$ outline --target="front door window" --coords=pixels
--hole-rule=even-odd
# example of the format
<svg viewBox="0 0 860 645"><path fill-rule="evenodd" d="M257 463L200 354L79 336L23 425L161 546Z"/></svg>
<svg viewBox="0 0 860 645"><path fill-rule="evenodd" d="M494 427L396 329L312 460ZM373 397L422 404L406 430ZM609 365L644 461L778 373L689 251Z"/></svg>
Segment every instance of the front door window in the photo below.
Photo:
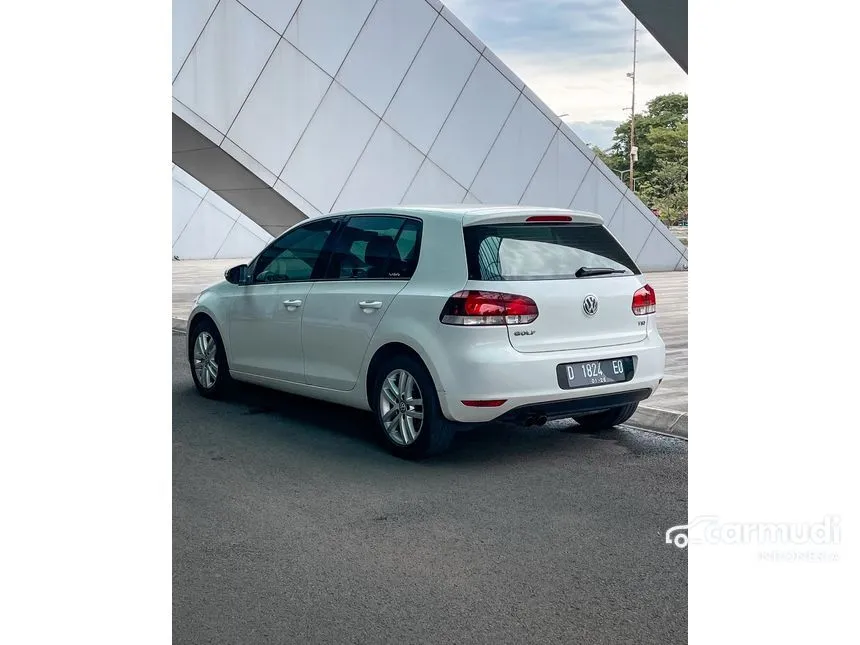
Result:
<svg viewBox="0 0 860 645"><path fill-rule="evenodd" d="M315 277L315 270L318 264L323 264L320 260L324 246L336 223L337 219L330 218L312 222L291 231L276 240L262 252L254 267L254 283L307 281ZM320 271L325 269L321 266Z"/></svg>

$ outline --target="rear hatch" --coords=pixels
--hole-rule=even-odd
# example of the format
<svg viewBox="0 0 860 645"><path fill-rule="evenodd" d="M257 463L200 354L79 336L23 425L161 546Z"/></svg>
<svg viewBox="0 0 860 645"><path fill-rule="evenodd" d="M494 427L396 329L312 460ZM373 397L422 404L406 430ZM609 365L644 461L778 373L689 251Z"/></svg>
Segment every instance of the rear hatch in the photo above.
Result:
<svg viewBox="0 0 860 645"><path fill-rule="evenodd" d="M468 290L506 293L530 298L537 306L538 316L532 323L507 326L510 343L518 351L528 353L596 348L640 342L647 337L647 316L633 314L633 296L643 285L638 268L614 237L599 223L593 221L579 222L570 217L522 217L521 221L479 222L463 227L469 271Z"/></svg>

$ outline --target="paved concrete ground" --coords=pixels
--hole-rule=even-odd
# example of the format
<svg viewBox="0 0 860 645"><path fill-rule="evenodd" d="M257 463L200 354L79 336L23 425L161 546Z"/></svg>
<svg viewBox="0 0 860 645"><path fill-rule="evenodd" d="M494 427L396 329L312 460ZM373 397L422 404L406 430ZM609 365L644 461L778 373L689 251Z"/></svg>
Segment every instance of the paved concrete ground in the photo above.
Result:
<svg viewBox="0 0 860 645"><path fill-rule="evenodd" d="M687 438L688 386L688 272L683 272L647 273L646 280L656 290L657 304L657 326L666 344L666 364L664 381L655 393L640 406L630 423L638 426L670 433Z"/></svg>
<svg viewBox="0 0 860 645"><path fill-rule="evenodd" d="M225 403L205 400L194 391L184 355L184 335L173 335L173 622L175 643L398 643L542 644L565 643L678 643L687 641L687 553L663 542L664 531L687 518L687 443L679 440L622 428L602 435L583 434L571 423L528 429L492 426L457 436L451 452L433 461L412 464L390 456L375 442L370 415L247 386Z"/></svg>
<svg viewBox="0 0 860 645"><path fill-rule="evenodd" d="M687 335L687 295L688 273L684 272L648 273L647 280L656 291L658 304L657 325L667 345L666 377L658 391L642 405L629 424L687 437L687 356L688 352ZM243 262L243 260L173 261L173 318L185 321L191 309L194 297L206 287L223 279L224 270Z"/></svg>
<svg viewBox="0 0 860 645"><path fill-rule="evenodd" d="M191 260L173 261L173 318L186 319L192 308L194 298L205 288L224 279L224 273L227 269L248 260L234 259L230 260Z"/></svg>

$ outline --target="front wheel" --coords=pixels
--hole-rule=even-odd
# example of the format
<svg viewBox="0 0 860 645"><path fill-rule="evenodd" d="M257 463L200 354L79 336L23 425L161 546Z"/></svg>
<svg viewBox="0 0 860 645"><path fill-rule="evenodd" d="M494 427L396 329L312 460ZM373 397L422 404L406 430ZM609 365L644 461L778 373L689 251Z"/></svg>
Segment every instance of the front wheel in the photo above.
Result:
<svg viewBox="0 0 860 645"><path fill-rule="evenodd" d="M409 459L417 459L441 453L449 447L457 428L457 424L446 419L442 413L434 384L429 373L422 363L407 355L398 355L384 361L375 372L374 386L371 394L375 415L385 443L389 450L397 456Z"/></svg>
<svg viewBox="0 0 860 645"><path fill-rule="evenodd" d="M626 421L632 417L638 407L638 402L612 408L599 412L573 417L576 422L583 428L596 431L609 429Z"/></svg>
<svg viewBox="0 0 860 645"><path fill-rule="evenodd" d="M205 397L214 399L221 398L225 393L231 382L226 356L222 340L214 323L208 320L204 320L192 328L189 346L189 362L194 383L199 393Z"/></svg>

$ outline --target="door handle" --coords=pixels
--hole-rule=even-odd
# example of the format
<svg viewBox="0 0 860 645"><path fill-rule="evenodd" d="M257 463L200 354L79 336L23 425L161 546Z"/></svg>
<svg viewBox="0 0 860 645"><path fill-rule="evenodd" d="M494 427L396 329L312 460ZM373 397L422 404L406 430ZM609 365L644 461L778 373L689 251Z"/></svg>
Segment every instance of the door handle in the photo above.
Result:
<svg viewBox="0 0 860 645"><path fill-rule="evenodd" d="M363 309L380 309L383 304L381 301L368 301L359 301L358 306Z"/></svg>
<svg viewBox="0 0 860 645"><path fill-rule="evenodd" d="M298 299L294 300L285 300L283 303L284 307L289 311L294 311L302 305L302 300Z"/></svg>

